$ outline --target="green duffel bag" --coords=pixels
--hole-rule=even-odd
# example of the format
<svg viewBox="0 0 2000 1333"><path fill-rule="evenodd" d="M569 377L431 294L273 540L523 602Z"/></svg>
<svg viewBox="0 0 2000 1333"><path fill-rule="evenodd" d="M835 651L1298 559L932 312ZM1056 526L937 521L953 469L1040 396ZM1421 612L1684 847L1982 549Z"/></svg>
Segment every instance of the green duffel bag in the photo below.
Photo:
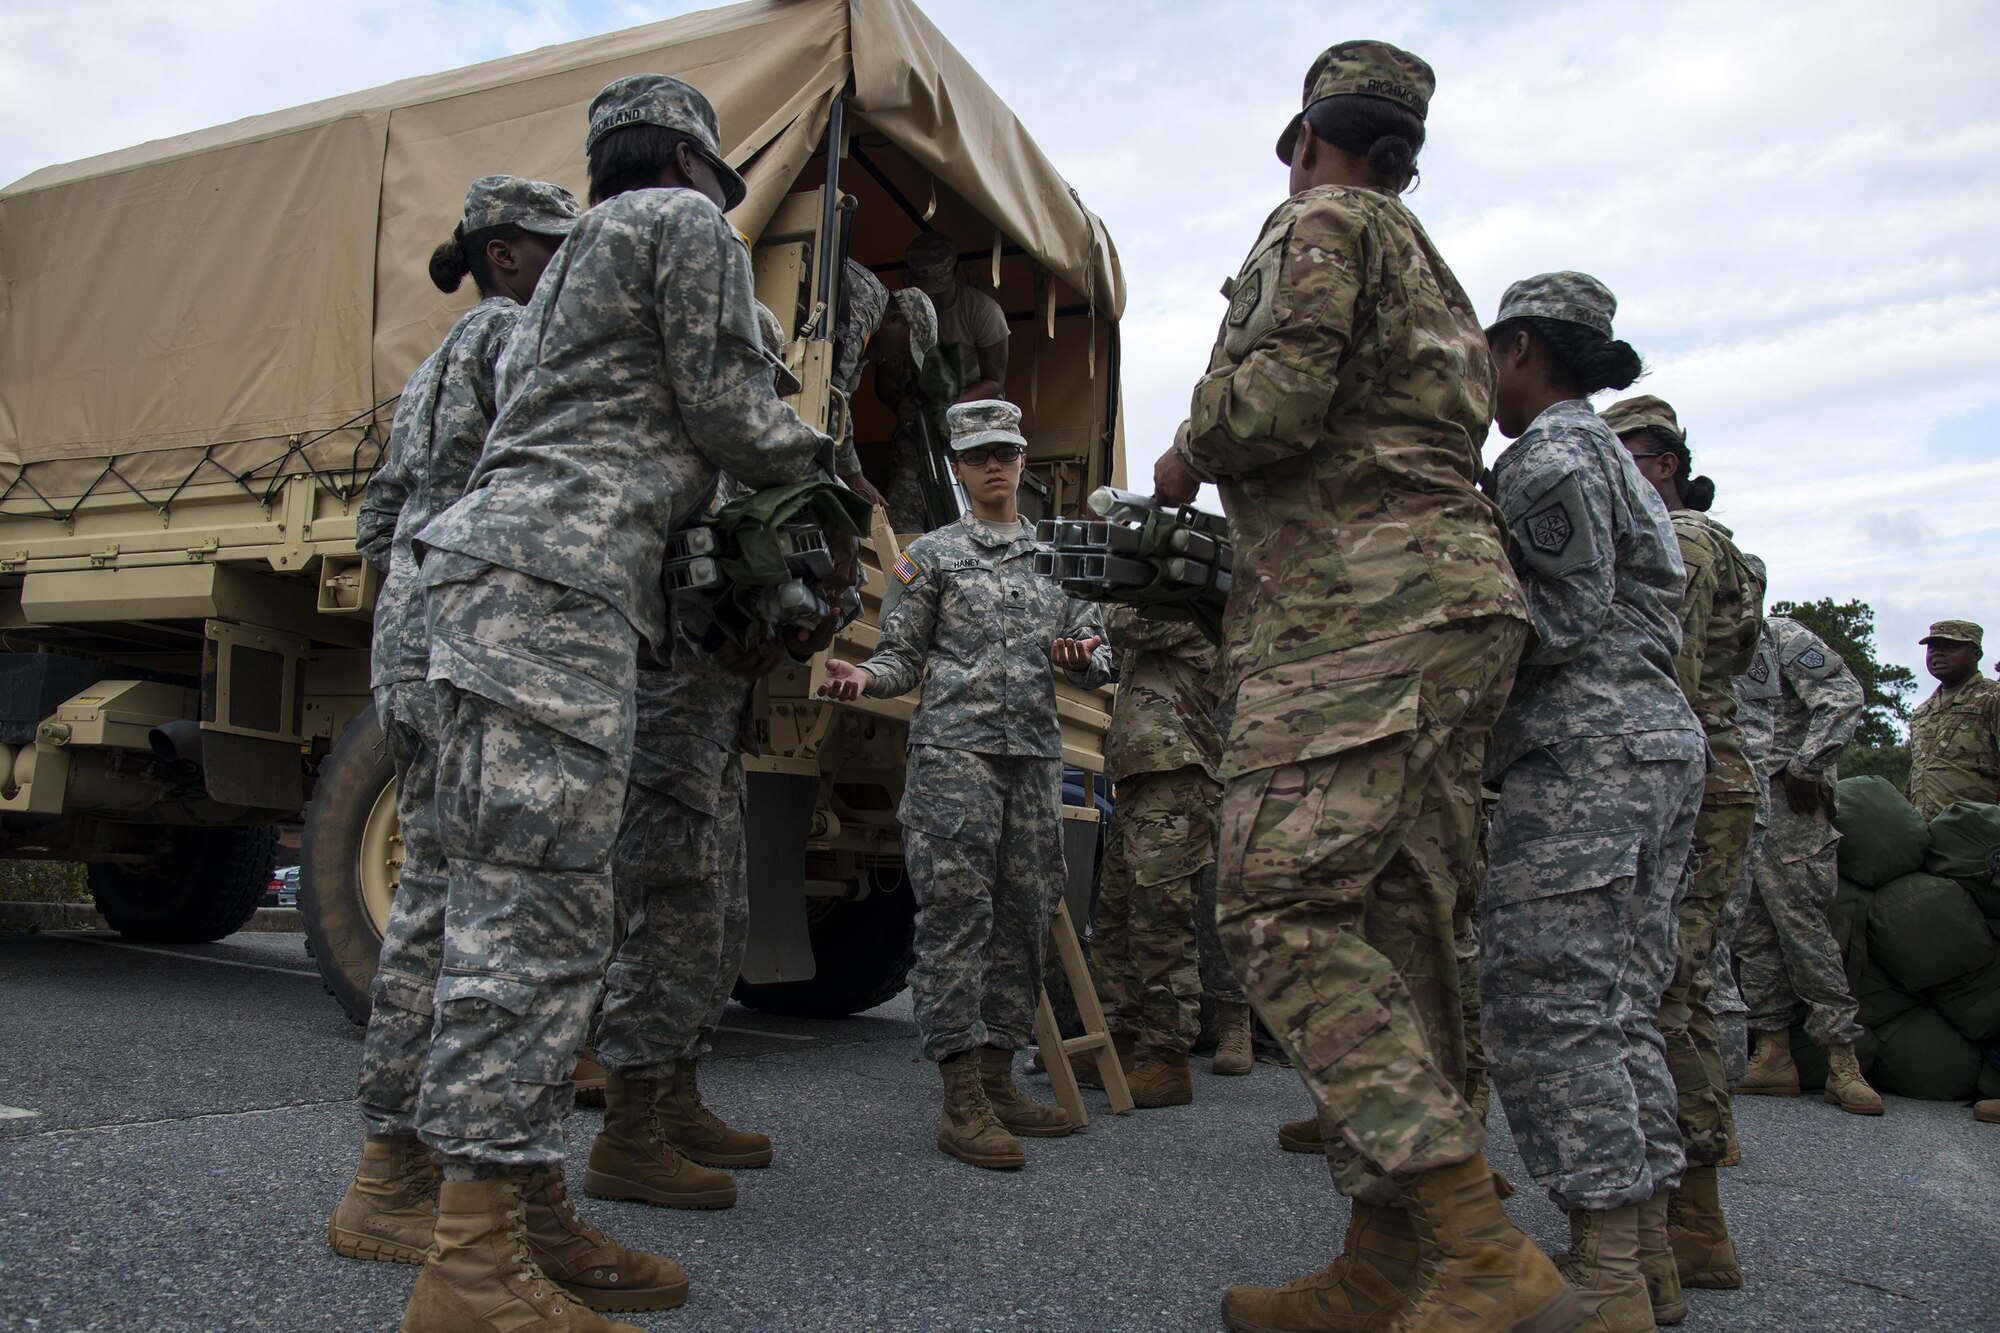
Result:
<svg viewBox="0 0 2000 1333"><path fill-rule="evenodd" d="M1982 914L1991 922L2000 921L2000 886L1987 881L1961 878L1957 881L1972 897Z"/></svg>
<svg viewBox="0 0 2000 1333"><path fill-rule="evenodd" d="M1842 836L1838 851L1839 874L1866 888L1877 888L1892 880L1922 869L1930 835L1924 821L1893 784L1878 776L1866 775L1844 779L1838 784L1836 824Z"/></svg>
<svg viewBox="0 0 2000 1333"><path fill-rule="evenodd" d="M1872 900L1872 891L1848 879L1842 878L1838 884L1837 891L1828 912L1828 922L1841 953L1845 956L1854 940L1857 926L1866 920L1868 908Z"/></svg>
<svg viewBox="0 0 2000 1333"><path fill-rule="evenodd" d="M1987 968L1934 989L1929 996L1931 1004L1963 1035L1975 1043L1984 1043L2000 1039L2000 959L1996 959Z"/></svg>
<svg viewBox="0 0 2000 1333"><path fill-rule="evenodd" d="M1903 988L1881 968L1871 963L1865 965L1857 981L1852 982L1854 996L1859 1008L1858 1021L1871 1031L1885 1029L1897 1019L1923 1003L1922 997Z"/></svg>
<svg viewBox="0 0 2000 1333"><path fill-rule="evenodd" d="M1977 1096L1981 1099L2000 1099L2000 1065L1996 1065L1990 1056L1982 1063L1977 1086ZM1988 1047L1989 1052L2000 1048Z"/></svg>
<svg viewBox="0 0 2000 1333"><path fill-rule="evenodd" d="M1929 824L1930 845L1925 858L1925 867L1930 873L1963 881L1982 882L1990 886L2000 886L2000 805L1970 802L1959 802L1945 808Z"/></svg>
<svg viewBox="0 0 2000 1333"><path fill-rule="evenodd" d="M1803 1027L1795 1024L1788 1036L1794 1063L1798 1071L1802 1091L1815 1091L1823 1089L1829 1072L1829 1062L1826 1050L1815 1043L1807 1036ZM1864 1032L1855 1044L1857 1061L1866 1077L1879 1059L1879 1042L1872 1033Z"/></svg>
<svg viewBox="0 0 2000 1333"><path fill-rule="evenodd" d="M1919 872L1895 879L1877 890L1869 906L1867 942L1869 959L1908 991L1922 993L1985 968L1995 957L1995 942L1970 895L1955 881Z"/></svg>
<svg viewBox="0 0 2000 1333"><path fill-rule="evenodd" d="M1904 1015L1879 1034L1880 1049L1870 1077L1879 1091L1910 1097L1943 1101L1971 1098L1977 1086L1982 1065L1981 1052L1934 1009L1919 1007Z"/></svg>

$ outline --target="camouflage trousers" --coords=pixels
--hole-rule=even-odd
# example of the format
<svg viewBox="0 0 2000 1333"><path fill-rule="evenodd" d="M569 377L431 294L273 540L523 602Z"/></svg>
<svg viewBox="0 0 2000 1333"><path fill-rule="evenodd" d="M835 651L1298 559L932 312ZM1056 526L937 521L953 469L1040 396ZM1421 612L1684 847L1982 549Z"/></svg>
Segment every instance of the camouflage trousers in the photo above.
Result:
<svg viewBox="0 0 2000 1333"><path fill-rule="evenodd" d="M1602 1211L1637 1203L1678 1183L1684 1163L1665 1042L1656 1024L1661 998L1676 968L1674 905L1688 860L1706 768L1706 747L1699 732L1657 732L1563 741L1531 751L1506 769L1490 833L1491 866L1479 908L1484 1029L1492 1075L1525 1165L1564 1209Z"/></svg>
<svg viewBox="0 0 2000 1333"><path fill-rule="evenodd" d="M569 1073L594 1007L613 936L612 858L631 765L637 637L620 613L594 596L484 563L433 551L424 564L433 679L441 717L436 816L447 868L443 947L431 1044L419 1099L418 1132L456 1178L556 1164L564 1158L561 1120L570 1103Z"/></svg>
<svg viewBox="0 0 2000 1333"><path fill-rule="evenodd" d="M676 1061L703 1056L742 968L748 941L749 916L744 834L745 784L741 758L704 743L706 773L687 775L709 791L692 796L687 783L665 775L663 766L649 763L643 734L613 859L620 941L607 971L595 1050L606 1067L632 1077L666 1077ZM684 744L670 747L677 756L689 747Z"/></svg>
<svg viewBox="0 0 2000 1333"><path fill-rule="evenodd" d="M918 905L911 987L924 1058L935 1061L985 1045L1020 1051L1032 1043L1050 920L1065 877L1061 829L1061 765L1058 759L984 754L912 744L900 812L906 864Z"/></svg>
<svg viewBox="0 0 2000 1333"><path fill-rule="evenodd" d="M1710 1002L1709 961L1719 938L1721 920L1740 873L1753 832L1758 807L1753 803L1720 804L1705 799L1695 825L1693 848L1687 871L1688 889L1677 911L1678 945L1674 978L1663 999L1658 1016L1678 1097L1678 1120L1688 1162L1695 1166L1713 1166L1727 1155L1733 1112L1720 1046L1720 1024Z"/></svg>
<svg viewBox="0 0 2000 1333"><path fill-rule="evenodd" d="M1796 999L1807 1003L1807 1036L1820 1046L1853 1044L1863 1033L1839 949L1827 917L1837 889L1838 833L1825 813L1798 815L1775 792L1767 829L1750 862L1751 889L1731 941L1751 1031L1789 1031Z"/></svg>
<svg viewBox="0 0 2000 1333"><path fill-rule="evenodd" d="M1117 803L1092 918L1091 967L1111 1030L1131 1036L1142 1054L1186 1054L1198 1034L1201 982L1196 936L1197 880L1213 862L1220 784L1193 765L1168 772L1129 775L1117 784Z"/></svg>
<svg viewBox="0 0 2000 1333"><path fill-rule="evenodd" d="M1202 994L1218 1004L1247 1004L1248 1000L1241 981L1234 971L1221 940L1217 922L1218 879L1216 865L1212 863L1196 876L1194 917L1199 980Z"/></svg>
<svg viewBox="0 0 2000 1333"><path fill-rule="evenodd" d="M1520 622L1492 618L1403 635L1259 673L1239 685L1221 822L1218 917L1221 935L1251 1002L1304 1081L1321 1116L1334 1182L1347 1195L1392 1205L1396 1181L1465 1160L1484 1146L1483 1121L1466 1102L1467 1041L1454 919L1478 865L1479 775L1486 735L1502 708L1526 633Z"/></svg>
<svg viewBox="0 0 2000 1333"><path fill-rule="evenodd" d="M370 1135L414 1135L415 1110L422 1069L429 1049L434 1010L434 992L442 954L446 891L445 866L431 808L436 786L439 720L434 687L422 680L383 685L375 691L377 710L397 778L397 811L404 857L371 988L371 1012L362 1050L358 1101Z"/></svg>

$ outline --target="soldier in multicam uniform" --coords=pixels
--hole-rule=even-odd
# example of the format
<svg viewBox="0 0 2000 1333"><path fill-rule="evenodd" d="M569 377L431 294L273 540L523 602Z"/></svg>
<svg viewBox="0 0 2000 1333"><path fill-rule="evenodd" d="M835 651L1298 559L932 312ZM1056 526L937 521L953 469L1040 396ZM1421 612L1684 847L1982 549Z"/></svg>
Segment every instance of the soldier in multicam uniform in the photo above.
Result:
<svg viewBox="0 0 2000 1333"><path fill-rule="evenodd" d="M1853 1046L1864 1033L1827 915L1837 888L1838 831L1831 820L1838 759L1864 712L1864 691L1843 660L1806 627L1786 616L1767 618L1750 668L1735 681L1746 750L1767 794L1751 856L1749 891L1735 920L1730 943L1755 1043L1751 1064L1735 1091L1742 1095L1797 1096L1801 1087L1788 1040L1794 1007L1801 999L1808 1007L1806 1030L1809 1038L1829 1051L1826 1099L1855 1114L1882 1115L1884 1104L1862 1075Z"/></svg>
<svg viewBox="0 0 2000 1333"><path fill-rule="evenodd" d="M1106 773L1116 786L1116 806L1092 917L1092 970L1137 1107L1184 1105L1193 1099L1187 1054L1198 1032L1202 988L1196 937L1197 881L1214 862L1215 820L1222 790L1215 772L1222 744L1213 719L1222 692L1215 648L1193 623L1147 619L1131 607L1109 607L1104 616L1118 664L1118 690L1105 746ZM1237 1043L1248 1073L1248 1007L1222 1006L1223 1041Z"/></svg>
<svg viewBox="0 0 2000 1333"><path fill-rule="evenodd" d="M1527 1167L1569 1216L1572 1247L1558 1261L1598 1333L1640 1333L1685 1314L1666 1233L1666 1207L1684 1164L1665 1043L1654 1021L1675 967L1674 908L1690 852L1707 763L1703 732L1675 677L1685 571L1665 505L1587 399L1592 392L1629 385L1642 370L1637 353L1613 337L1614 296L1594 277L1558 271L1510 285L1488 336L1498 374L1498 428L1516 440L1494 464L1495 483L1536 632L1488 751L1487 778L1500 792L1489 834L1490 867L1479 910L1484 1031L1493 1080Z"/></svg>
<svg viewBox="0 0 2000 1333"><path fill-rule="evenodd" d="M354 1258L421 1264L435 1225L438 1170L417 1137L415 1116L420 1075L429 1048L444 929L445 868L430 807L435 789L439 719L432 688L425 680L428 653L410 536L463 493L497 409L496 367L521 308L581 211L574 199L558 186L497 174L472 182L461 220L430 260L432 281L449 294L470 274L481 296L407 382L395 415L384 465L369 482L356 522L356 548L385 574L374 621L371 685L396 774L404 860L371 991L372 1007L361 1059L358 1099L367 1131L357 1172L328 1223L329 1244L336 1252Z"/></svg>
<svg viewBox="0 0 2000 1333"><path fill-rule="evenodd" d="M661 75L617 79L592 102L587 143L593 203L536 289L499 368L501 407L465 497L417 533L442 725L436 814L448 865L445 941L432 1044L419 1099L418 1132L446 1164L434 1244L414 1290L404 1328L600 1330L607 1322L565 1298L608 1309L666 1308L684 1301L688 1284L677 1264L615 1245L578 1218L564 1188L562 1126L568 1066L583 1036L613 939L612 857L632 763L638 646L670 643L661 573L665 534L693 516L722 468L750 486L805 480L832 464L832 443L777 398L758 326L748 252L721 212L742 198L743 182L721 159L716 112L695 88Z"/></svg>
<svg viewBox="0 0 2000 1333"><path fill-rule="evenodd" d="M1382 42L1335 45L1316 60L1277 153L1291 168L1291 197L1273 212L1236 278L1207 373L1193 392L1190 429L1155 469L1157 496L1186 503L1204 478L1220 487L1238 563L1225 626L1236 713L1224 751L1219 888L1220 932L1255 1008L1304 1080L1320 1113L1333 1180L1354 1202L1343 1253L1326 1269L1278 1289L1235 1286L1224 1295L1224 1317L1234 1330L1569 1328L1576 1296L1500 1206L1481 1119L1467 1101L1467 1046L1452 918L1477 873L1479 759L1526 640L1525 610L1493 506L1476 488L1494 381L1477 319L1465 292L1399 195L1412 182L1434 78L1424 61Z"/></svg>
<svg viewBox="0 0 2000 1333"><path fill-rule="evenodd" d="M877 395L889 409L900 412L913 380L934 351L938 340L937 316L926 294L914 286L890 292L870 270L851 258L845 264L842 308L836 339L834 385L849 402L859 390L865 367L875 364ZM850 411L844 418L835 469L844 481L878 507L888 508L890 502L863 475Z"/></svg>
<svg viewBox="0 0 2000 1333"><path fill-rule="evenodd" d="M954 465L973 512L912 542L894 568L901 596L885 613L876 653L860 666L830 659L820 694L837 699L896 697L922 685L922 696L910 723L905 789L899 809L905 859L919 905L911 986L924 1056L939 1063L946 1094L937 1143L946 1154L988 1169L1018 1169L1026 1157L1015 1135L1060 1137L1074 1128L1065 1112L1027 1100L1011 1081L1014 1054L1032 1042L1048 926L1064 878L1061 827L1061 736L1051 664L1083 687L1108 681L1112 662L1096 606L1069 598L1033 569L1037 543L1015 507L1026 447L1014 405L989 400L957 405L949 413Z"/></svg>
<svg viewBox="0 0 2000 1333"><path fill-rule="evenodd" d="M1733 1289L1742 1283L1713 1176L1735 1141L1729 1089L1721 1056L1719 1022L1710 1004L1710 969L1724 911L1740 875L1754 830L1762 782L1744 755L1733 680L1751 666L1761 630L1763 584L1749 576L1729 529L1707 516L1716 488L1708 477L1694 476L1687 436L1670 404L1649 394L1616 402L1602 414L1668 510L1687 576L1679 607L1681 642L1675 662L1676 677L1705 732L1711 761L1696 827L1686 890L1677 908L1677 956L1674 976L1663 998L1658 1022L1676 1087L1677 1115L1687 1164L1682 1186L1671 1203L1670 1229L1682 1284Z"/></svg>
<svg viewBox="0 0 2000 1333"><path fill-rule="evenodd" d="M1927 670L1940 682L1938 688L1917 710L1910 722L1910 798L1925 821L1955 802L2000 803L2000 682L1979 672L1983 629L1966 619L1935 622L1925 638Z"/></svg>

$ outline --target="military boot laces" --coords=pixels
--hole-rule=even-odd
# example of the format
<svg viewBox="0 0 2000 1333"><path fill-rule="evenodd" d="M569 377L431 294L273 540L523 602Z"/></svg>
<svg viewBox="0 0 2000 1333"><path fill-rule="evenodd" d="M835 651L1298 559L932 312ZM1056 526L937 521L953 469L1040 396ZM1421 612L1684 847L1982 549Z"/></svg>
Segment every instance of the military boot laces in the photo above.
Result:
<svg viewBox="0 0 2000 1333"><path fill-rule="evenodd" d="M1480 1153L1467 1161L1428 1172L1400 1185L1403 1201L1426 1241L1424 1270L1413 1296L1388 1329L1393 1333L1566 1333L1583 1318L1578 1294L1528 1236L1512 1223L1501 1207L1492 1170Z"/></svg>
<svg viewBox="0 0 2000 1333"><path fill-rule="evenodd" d="M581 1216L568 1192L560 1166L537 1175L523 1192L526 1209L525 1230L531 1256L539 1270L593 1310L640 1311L671 1309L683 1304L688 1294L688 1278L674 1260L630 1249L615 1242Z"/></svg>
<svg viewBox="0 0 2000 1333"><path fill-rule="evenodd" d="M1211 1062L1211 1074L1226 1076L1243 1076L1251 1073L1254 1060L1252 1045L1249 1005L1242 1003L1218 1003L1217 1008L1218 1040Z"/></svg>
<svg viewBox="0 0 2000 1333"><path fill-rule="evenodd" d="M1847 1113L1868 1116L1884 1115L1884 1103L1879 1095L1866 1080L1860 1069L1854 1046L1850 1045L1828 1046L1829 1072L1823 1093L1825 1102L1837 1105Z"/></svg>
<svg viewBox="0 0 2000 1333"><path fill-rule="evenodd" d="M728 1174L693 1162L678 1150L661 1118L659 1104L668 1091L661 1081L632 1078L615 1073L607 1073L605 1122L589 1153L583 1184L584 1194L594 1198L643 1202L665 1207L692 1209L714 1209L732 1207L737 1199L737 1185Z"/></svg>
<svg viewBox="0 0 2000 1333"><path fill-rule="evenodd" d="M1061 1137L1069 1134L1076 1128L1064 1108L1044 1105L1029 1098L1019 1090L1012 1078L1013 1051L984 1046L978 1053L981 1089L988 1104L1001 1125L1014 1135L1033 1137Z"/></svg>
<svg viewBox="0 0 2000 1333"><path fill-rule="evenodd" d="M345 1194L328 1220L328 1243L335 1252L349 1258L368 1261L422 1264L430 1247L437 1216L441 1172L427 1150L412 1136L370 1136L364 1140L361 1160Z"/></svg>
<svg viewBox="0 0 2000 1333"><path fill-rule="evenodd" d="M1585 1319L1578 1327L1588 1333L1654 1333L1657 1327L1640 1264L1640 1208L1636 1204L1608 1211L1580 1210L1570 1211L1571 1249L1555 1258L1556 1268L1580 1296Z"/></svg>
<svg viewBox="0 0 2000 1333"><path fill-rule="evenodd" d="M1403 1306L1419 1281L1421 1248L1414 1222L1403 1209L1382 1207L1355 1200L1342 1252L1328 1267L1274 1288L1239 1286L1229 1288L1222 1299L1225 1324L1237 1333L1372 1333L1383 1328Z"/></svg>
<svg viewBox="0 0 2000 1333"><path fill-rule="evenodd" d="M979 1061L971 1051L941 1061L939 1066L945 1090L937 1143L940 1150L968 1164L991 1170L1015 1170L1025 1165L1025 1153L1018 1139L1000 1121L985 1094Z"/></svg>
<svg viewBox="0 0 2000 1333"><path fill-rule="evenodd" d="M732 1128L702 1101L698 1081L696 1060L677 1061L674 1072L656 1099L655 1115L664 1133L677 1150L696 1163L713 1168L763 1168L773 1160L772 1142L765 1134Z"/></svg>

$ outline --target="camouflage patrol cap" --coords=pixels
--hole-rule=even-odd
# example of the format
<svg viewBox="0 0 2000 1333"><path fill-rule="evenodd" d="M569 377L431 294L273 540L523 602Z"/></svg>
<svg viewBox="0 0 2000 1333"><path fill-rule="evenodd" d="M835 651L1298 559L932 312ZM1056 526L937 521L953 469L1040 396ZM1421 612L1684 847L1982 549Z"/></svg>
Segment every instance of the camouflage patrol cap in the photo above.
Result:
<svg viewBox="0 0 2000 1333"><path fill-rule="evenodd" d="M940 232L926 232L914 238L906 249L905 259L913 276L919 279L937 279L949 275L957 265L956 245L952 237Z"/></svg>
<svg viewBox="0 0 2000 1333"><path fill-rule="evenodd" d="M1970 644L1976 648L1983 647L1983 631L1981 625L1965 620L1943 620L1932 624L1928 635L1921 639L1919 643L1927 645L1934 641L1939 641Z"/></svg>
<svg viewBox="0 0 2000 1333"><path fill-rule="evenodd" d="M459 226L459 235L511 224L541 236L568 236L582 212L577 200L559 185L502 174L483 176L472 183L465 196L463 216Z"/></svg>
<svg viewBox="0 0 2000 1333"><path fill-rule="evenodd" d="M687 135L698 150L718 172L725 194L725 211L737 207L747 194L742 177L722 159L719 118L708 98L692 85L671 76L643 73L617 79L601 90L591 103L585 147L586 155L607 132L633 124L650 124Z"/></svg>
<svg viewBox="0 0 2000 1333"><path fill-rule="evenodd" d="M777 315L761 301L755 301L763 352L772 365L779 397L787 397L800 392L803 383L785 361L784 354L788 341Z"/></svg>
<svg viewBox="0 0 2000 1333"><path fill-rule="evenodd" d="M1429 101L1435 90L1435 76L1430 66L1420 58L1388 43L1374 40L1355 40L1334 45L1318 57L1306 76L1300 112L1289 121L1277 144L1277 155L1288 167L1304 114L1315 103L1328 97L1349 95L1372 96L1395 103L1422 120L1426 120Z"/></svg>
<svg viewBox="0 0 2000 1333"><path fill-rule="evenodd" d="M984 399L954 405L946 410L946 418L950 433L950 448L956 452L996 443L1012 443L1025 449L1027 442L1019 430L1020 408L1013 404L999 399Z"/></svg>
<svg viewBox="0 0 2000 1333"><path fill-rule="evenodd" d="M1652 395L1640 395L1613 403L1600 414L1613 433L1622 437L1649 428L1664 429L1673 440L1685 443L1687 433L1680 427L1674 409L1664 400Z"/></svg>
<svg viewBox="0 0 2000 1333"><path fill-rule="evenodd" d="M938 322L935 308L927 294L911 285L891 292L889 296L909 327L909 352L912 370L920 370L937 345L939 336Z"/></svg>
<svg viewBox="0 0 2000 1333"><path fill-rule="evenodd" d="M1538 275L1512 283L1505 291L1495 323L1488 331L1509 320L1524 317L1546 318L1583 325L1608 338L1612 336L1612 322L1617 306L1616 298L1604 284L1590 275L1573 271L1560 271Z"/></svg>

